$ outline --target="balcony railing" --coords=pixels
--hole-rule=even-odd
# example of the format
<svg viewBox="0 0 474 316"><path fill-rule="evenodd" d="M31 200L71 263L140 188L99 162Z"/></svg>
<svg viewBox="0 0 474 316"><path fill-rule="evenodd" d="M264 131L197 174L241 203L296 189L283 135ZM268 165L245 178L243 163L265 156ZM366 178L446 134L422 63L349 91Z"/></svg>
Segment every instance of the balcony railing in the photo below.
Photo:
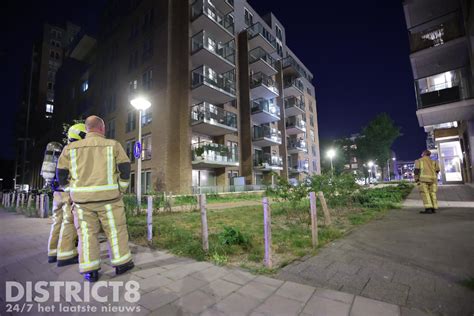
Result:
<svg viewBox="0 0 474 316"><path fill-rule="evenodd" d="M290 138L288 142L288 150L294 150L307 151L307 147L306 142L302 139L298 139Z"/></svg>
<svg viewBox="0 0 474 316"><path fill-rule="evenodd" d="M275 103L270 100L261 99L257 99L252 101L252 106L251 110L252 114L254 114L260 112L266 112L276 116L280 117L280 109Z"/></svg>
<svg viewBox="0 0 474 316"><path fill-rule="evenodd" d="M250 39L260 35L261 36L275 49L276 49L276 39L259 21L248 28L247 29L248 34Z"/></svg>
<svg viewBox="0 0 474 316"><path fill-rule="evenodd" d="M305 111L305 102L303 97L296 97L292 96L284 99L285 110L286 109L294 107L297 107L303 111Z"/></svg>
<svg viewBox="0 0 474 316"><path fill-rule="evenodd" d="M237 114L229 112L221 108L205 102L199 104L192 106L191 111L191 118L192 122L213 122L233 128L237 128Z"/></svg>
<svg viewBox="0 0 474 316"><path fill-rule="evenodd" d="M232 34L234 34L234 23L232 18L229 14L225 15L223 14L214 7L210 6L207 0L197 0L192 4L191 11L191 20L193 21L203 14L209 18L214 21L225 29Z"/></svg>
<svg viewBox="0 0 474 316"><path fill-rule="evenodd" d="M192 37L192 55L196 52L201 49L205 49L225 59L235 65L235 44L234 39L226 43L220 43L215 40L207 33L203 30Z"/></svg>
<svg viewBox="0 0 474 316"><path fill-rule="evenodd" d="M254 166L264 168L264 169L279 168L283 167L283 158L279 156L275 155L268 154L264 154L263 157L255 157L254 162Z"/></svg>
<svg viewBox="0 0 474 316"><path fill-rule="evenodd" d="M300 80L296 78L291 78L286 80L285 79L284 87L285 89L289 88L294 87L301 91L302 93L304 90L304 85L301 80Z"/></svg>
<svg viewBox="0 0 474 316"><path fill-rule="evenodd" d="M276 68L276 59L272 57L264 50L260 47L257 47L249 52L249 64L253 64L255 62L259 60L262 60L274 68Z"/></svg>
<svg viewBox="0 0 474 316"><path fill-rule="evenodd" d="M236 93L235 88L235 81L228 78L229 76L225 74L221 75L216 73L211 69L204 65L192 71L192 88L196 88L200 85L205 84L224 91L229 93L233 95Z"/></svg>
<svg viewBox="0 0 474 316"><path fill-rule="evenodd" d="M468 68L461 68L440 74L420 79L415 82L418 109L420 109L434 106L458 101L472 98L473 96L470 86L471 77L470 77ZM437 85L433 83L437 81Z"/></svg>
<svg viewBox="0 0 474 316"><path fill-rule="evenodd" d="M414 33L410 33L410 44L412 53L429 48L439 46L444 44L452 40L465 36L465 32L463 24L463 19L459 14L455 14L452 18L436 26L429 29Z"/></svg>
<svg viewBox="0 0 474 316"><path fill-rule="evenodd" d="M304 130L306 129L306 122L299 117L298 117L292 116L294 117L289 117L286 121L286 127L287 129L292 128L298 128Z"/></svg>
<svg viewBox="0 0 474 316"><path fill-rule="evenodd" d="M209 162L230 163L238 163L239 159L238 148L214 143L206 142L200 142L192 145L192 157L193 161L197 161L201 160Z"/></svg>
<svg viewBox="0 0 474 316"><path fill-rule="evenodd" d="M300 64L300 63L291 56L288 56L282 60L282 68L284 69L290 67L291 67L300 75L298 76L304 77L311 81L312 78L311 77L307 72Z"/></svg>
<svg viewBox="0 0 474 316"><path fill-rule="evenodd" d="M300 172L308 173L309 171L309 161L305 160L299 160L294 163L290 162L290 163L288 166L289 171L293 173L302 173Z"/></svg>
<svg viewBox="0 0 474 316"><path fill-rule="evenodd" d="M281 137L281 131L275 128L270 128L269 126L263 125L265 126L254 126L253 135L253 139L255 140L262 139L267 138L265 139L270 139L275 142L277 143L281 143L282 138Z"/></svg>
<svg viewBox="0 0 474 316"><path fill-rule="evenodd" d="M263 85L273 92L278 95L279 91L277 87L276 86L275 82L271 77L259 72L260 73L253 74L251 77L250 88L252 89Z"/></svg>

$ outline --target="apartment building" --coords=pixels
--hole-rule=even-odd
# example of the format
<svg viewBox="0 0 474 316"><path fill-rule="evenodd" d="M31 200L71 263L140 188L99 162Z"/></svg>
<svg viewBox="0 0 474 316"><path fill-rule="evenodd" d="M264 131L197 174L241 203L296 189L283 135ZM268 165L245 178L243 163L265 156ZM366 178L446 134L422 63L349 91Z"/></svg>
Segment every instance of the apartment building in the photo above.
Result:
<svg viewBox="0 0 474 316"><path fill-rule="evenodd" d="M39 172L40 165L39 161L42 161L46 145L53 136L57 126L53 121L55 106L56 74L62 65L66 50L80 30L79 26L68 22L63 25L44 24L40 38L34 43L29 67L24 76L24 84L18 114L16 120L17 152L15 167L15 181L18 186L27 189L31 187L40 187Z"/></svg>
<svg viewBox="0 0 474 316"><path fill-rule="evenodd" d="M439 159L441 170L441 179L443 183L455 183L472 182L474 174L472 166L474 154L474 124L473 55L472 51L473 45L472 35L473 25L473 8L470 0L412 0L403 2L410 43L410 57L415 83L415 90L417 102L417 115L420 127L424 127L427 134L427 147L433 151L435 158Z"/></svg>

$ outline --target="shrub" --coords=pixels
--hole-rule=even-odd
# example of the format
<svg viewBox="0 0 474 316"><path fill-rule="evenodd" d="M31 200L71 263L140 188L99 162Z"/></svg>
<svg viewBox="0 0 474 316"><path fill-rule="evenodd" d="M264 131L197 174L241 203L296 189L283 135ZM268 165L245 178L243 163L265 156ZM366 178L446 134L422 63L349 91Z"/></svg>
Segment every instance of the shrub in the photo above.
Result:
<svg viewBox="0 0 474 316"><path fill-rule="evenodd" d="M219 242L223 245L229 245L229 246L233 245L248 246L250 242L249 243L249 238L245 235L238 229L232 227L224 226L224 230L220 233L219 232L218 238Z"/></svg>

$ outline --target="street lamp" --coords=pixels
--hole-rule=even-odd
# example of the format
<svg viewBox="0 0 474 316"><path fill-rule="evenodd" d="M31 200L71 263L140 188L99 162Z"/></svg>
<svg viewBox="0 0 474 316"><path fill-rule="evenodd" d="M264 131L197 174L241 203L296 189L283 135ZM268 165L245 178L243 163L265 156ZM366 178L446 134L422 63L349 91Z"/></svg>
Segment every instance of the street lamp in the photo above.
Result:
<svg viewBox="0 0 474 316"><path fill-rule="evenodd" d="M374 167L374 163L373 161L369 161L367 164L369 171L369 185L371 184L372 172L372 168Z"/></svg>
<svg viewBox="0 0 474 316"><path fill-rule="evenodd" d="M139 208L141 204L141 174L142 152L142 146L141 142L142 136L142 113L146 110L151 107L151 102L144 97L140 96L139 97L133 98L130 102L133 107L139 112L138 136L138 141L136 144L136 149L140 154L138 158L137 164L136 183L136 190L138 205Z"/></svg>
<svg viewBox="0 0 474 316"><path fill-rule="evenodd" d="M333 158L335 157L336 153L337 152L333 149L329 149L327 152L327 156L330 160L331 168L331 172L332 176L334 172L333 163Z"/></svg>
<svg viewBox="0 0 474 316"><path fill-rule="evenodd" d="M388 176L388 180L389 182L391 181L390 170L390 159L388 160L387 161ZM396 158L394 157L391 158L392 161L396 161Z"/></svg>

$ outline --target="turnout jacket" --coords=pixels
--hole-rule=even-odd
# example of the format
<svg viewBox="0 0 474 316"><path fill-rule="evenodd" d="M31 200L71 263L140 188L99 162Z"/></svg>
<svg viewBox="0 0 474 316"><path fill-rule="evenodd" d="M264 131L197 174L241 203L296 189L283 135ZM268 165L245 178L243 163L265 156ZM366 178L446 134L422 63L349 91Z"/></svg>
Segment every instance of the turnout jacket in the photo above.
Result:
<svg viewBox="0 0 474 316"><path fill-rule="evenodd" d="M109 139L98 133L90 132L85 139L68 144L63 150L57 165L57 178L61 187L70 193L72 201L77 203L98 202L116 199L121 196L121 192L125 192L129 184L130 176L130 161L123 148L119 142Z"/></svg>
<svg viewBox="0 0 474 316"><path fill-rule="evenodd" d="M415 181L420 182L429 183L433 183L437 181L437 174L440 170L438 162L431 160L429 156L425 156L415 161L415 171L414 169L415 177Z"/></svg>

